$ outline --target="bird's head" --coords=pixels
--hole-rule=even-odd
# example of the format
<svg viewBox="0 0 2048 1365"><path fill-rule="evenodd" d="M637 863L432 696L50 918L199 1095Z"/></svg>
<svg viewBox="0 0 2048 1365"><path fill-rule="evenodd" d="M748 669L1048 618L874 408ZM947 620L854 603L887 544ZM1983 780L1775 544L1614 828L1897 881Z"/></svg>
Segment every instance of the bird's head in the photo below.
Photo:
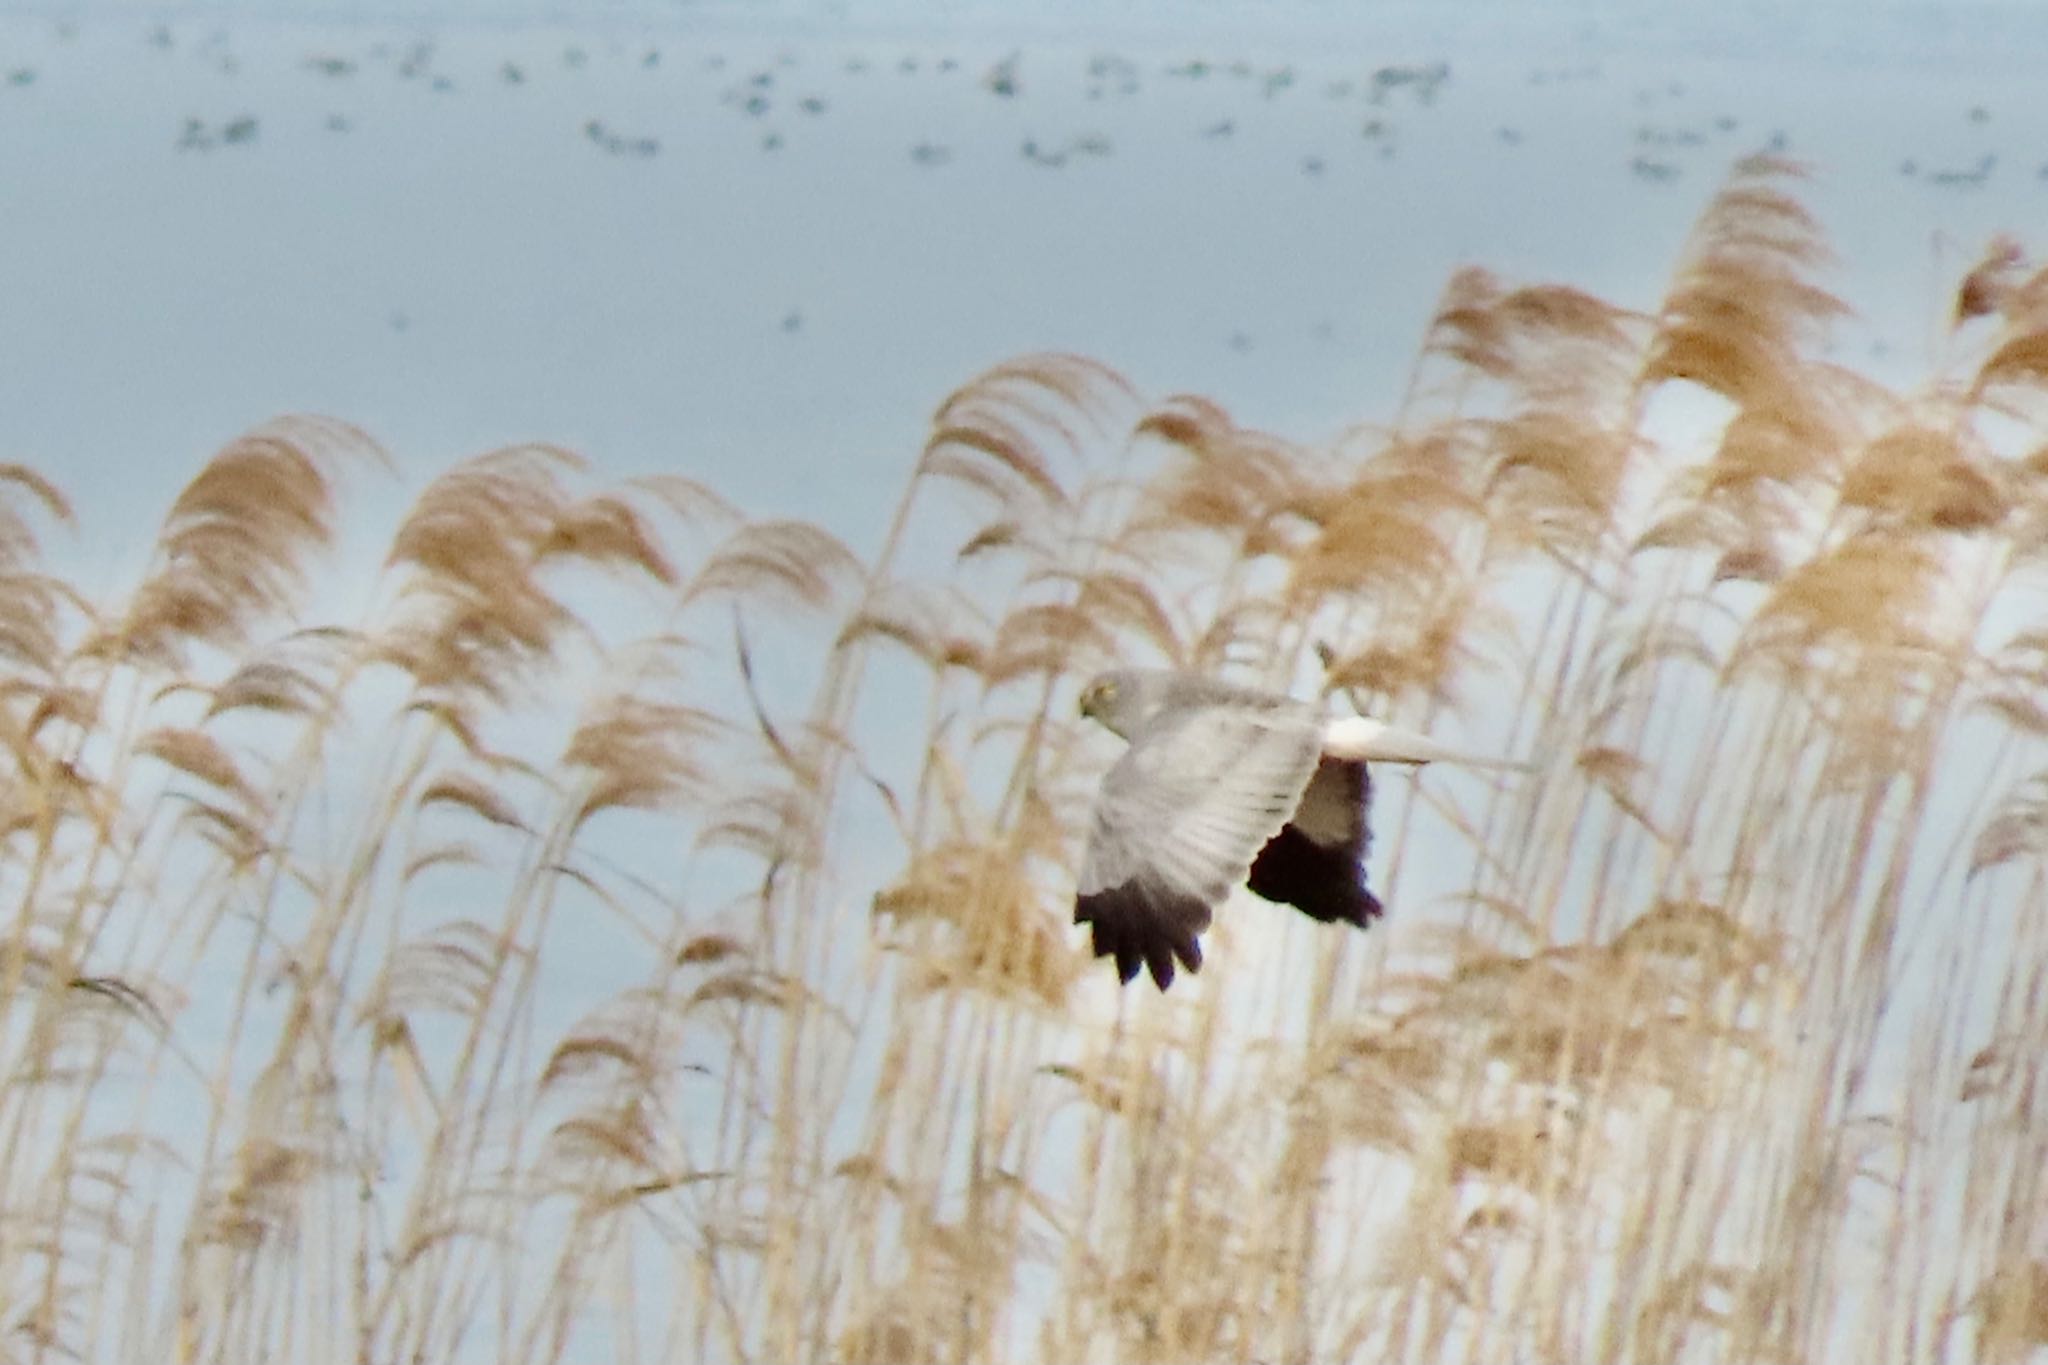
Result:
<svg viewBox="0 0 2048 1365"><path fill-rule="evenodd" d="M1089 682L1080 695L1079 711L1082 716L1096 721L1127 740L1143 718L1156 704L1159 687L1153 675L1141 670L1114 670L1099 674Z"/></svg>

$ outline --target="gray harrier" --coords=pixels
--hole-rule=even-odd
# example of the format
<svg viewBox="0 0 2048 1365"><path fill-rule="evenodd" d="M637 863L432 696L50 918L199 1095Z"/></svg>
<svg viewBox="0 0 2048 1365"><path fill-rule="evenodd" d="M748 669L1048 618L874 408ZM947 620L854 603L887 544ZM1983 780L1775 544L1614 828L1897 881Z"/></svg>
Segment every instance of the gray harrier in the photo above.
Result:
<svg viewBox="0 0 2048 1365"><path fill-rule="evenodd" d="M1126 984L1145 966L1162 992L1174 981L1176 961L1193 973L1203 961L1198 935L1209 926L1213 910L1240 881L1266 900L1293 905L1318 920L1367 926L1383 909L1364 883L1363 859L1368 846L1369 760L1420 764L1438 760L1503 768L1523 765L1464 755L1363 716L1326 720L1317 706L1287 697L1167 670L1118 670L1097 676L1082 693L1079 710L1130 742L1101 784L1077 888L1075 923L1091 925L1094 955L1113 956Z"/></svg>

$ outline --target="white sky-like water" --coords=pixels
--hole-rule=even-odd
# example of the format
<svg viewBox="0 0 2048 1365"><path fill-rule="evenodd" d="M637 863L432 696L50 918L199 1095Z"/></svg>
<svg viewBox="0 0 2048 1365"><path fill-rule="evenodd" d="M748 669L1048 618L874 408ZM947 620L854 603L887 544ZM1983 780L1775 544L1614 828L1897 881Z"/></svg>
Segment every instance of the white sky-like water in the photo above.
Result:
<svg viewBox="0 0 2048 1365"><path fill-rule="evenodd" d="M990 363L1033 349L1079 350L1122 368L1148 393L1207 392L1248 422L1309 439L1388 413L1436 293L1456 264L1479 261L1512 279L1567 281L1633 306L1653 306L1693 217L1734 157L1773 144L1816 166L1810 198L1844 255L1834 283L1864 314L1843 336L1851 360L1889 349L1905 375L1920 372L1959 258L2048 208L2048 106L2025 59L2037 12L2021 5L1732 10L1686 21L1587 4L1529 13L1475 0L1446 7L1117 7L1092 27L1020 6L610 6L585 30L519 21L535 9L449 3L404 22L255 18L235 8L93 7L71 22L17 16L0 27L0 121L0 176L8 187L0 454L91 484L94 557L146 527L198 461L232 435L281 410L323 410L363 424L416 473L507 440L559 439L619 473L679 466L709 478L755 512L813 516L864 547L943 394ZM1443 61L1451 73L1427 107L1399 90L1375 107L1363 87L1381 65ZM179 150L188 119L207 137L247 115L254 139L208 151ZM1108 150L1050 169L1020 154L1084 140ZM1190 82L1160 73L1193 56L1249 67ZM1133 94L1086 74L1103 54L1134 65ZM982 76L1016 51L1020 94L998 100ZM654 155L610 154L586 133L591 122ZM355 62L353 75L324 77L305 63L317 55Z"/></svg>

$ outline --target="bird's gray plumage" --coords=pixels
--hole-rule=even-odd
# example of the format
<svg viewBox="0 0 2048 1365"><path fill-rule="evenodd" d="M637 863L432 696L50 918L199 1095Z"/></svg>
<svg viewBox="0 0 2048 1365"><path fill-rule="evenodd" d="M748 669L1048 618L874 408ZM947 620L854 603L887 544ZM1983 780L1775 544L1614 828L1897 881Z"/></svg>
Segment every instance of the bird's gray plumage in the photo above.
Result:
<svg viewBox="0 0 2048 1365"><path fill-rule="evenodd" d="M1103 779L1077 884L1076 923L1091 925L1095 954L1114 957L1125 982L1146 967L1162 991L1173 981L1176 963L1194 972L1201 966L1200 934L1232 887L1248 880L1260 895L1295 903L1316 918L1366 922L1379 906L1364 889L1358 862L1364 843L1365 764L1324 755L1325 728L1317 707L1288 698L1173 671L1122 670L1101 675L1083 692L1082 711L1129 741L1130 747Z"/></svg>

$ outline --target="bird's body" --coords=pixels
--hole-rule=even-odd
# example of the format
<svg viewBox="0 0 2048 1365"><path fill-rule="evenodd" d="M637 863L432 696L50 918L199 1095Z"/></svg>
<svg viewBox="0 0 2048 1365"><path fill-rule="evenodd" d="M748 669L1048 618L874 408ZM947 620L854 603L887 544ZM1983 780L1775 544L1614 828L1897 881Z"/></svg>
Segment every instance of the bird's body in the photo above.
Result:
<svg viewBox="0 0 2048 1365"><path fill-rule="evenodd" d="M1202 959L1199 937L1232 887L1241 883L1265 899L1294 906L1317 920L1367 926L1383 909L1365 883L1363 859L1369 843L1367 760L1492 762L1461 755L1363 716L1326 721L1316 706L1277 694L1167 670L1123 670L1100 675L1083 691L1081 710L1130 742L1130 747L1103 779L1077 889L1075 923L1090 925L1095 956L1113 956L1125 983L1146 968L1161 991L1171 985L1177 965L1198 972Z"/></svg>

